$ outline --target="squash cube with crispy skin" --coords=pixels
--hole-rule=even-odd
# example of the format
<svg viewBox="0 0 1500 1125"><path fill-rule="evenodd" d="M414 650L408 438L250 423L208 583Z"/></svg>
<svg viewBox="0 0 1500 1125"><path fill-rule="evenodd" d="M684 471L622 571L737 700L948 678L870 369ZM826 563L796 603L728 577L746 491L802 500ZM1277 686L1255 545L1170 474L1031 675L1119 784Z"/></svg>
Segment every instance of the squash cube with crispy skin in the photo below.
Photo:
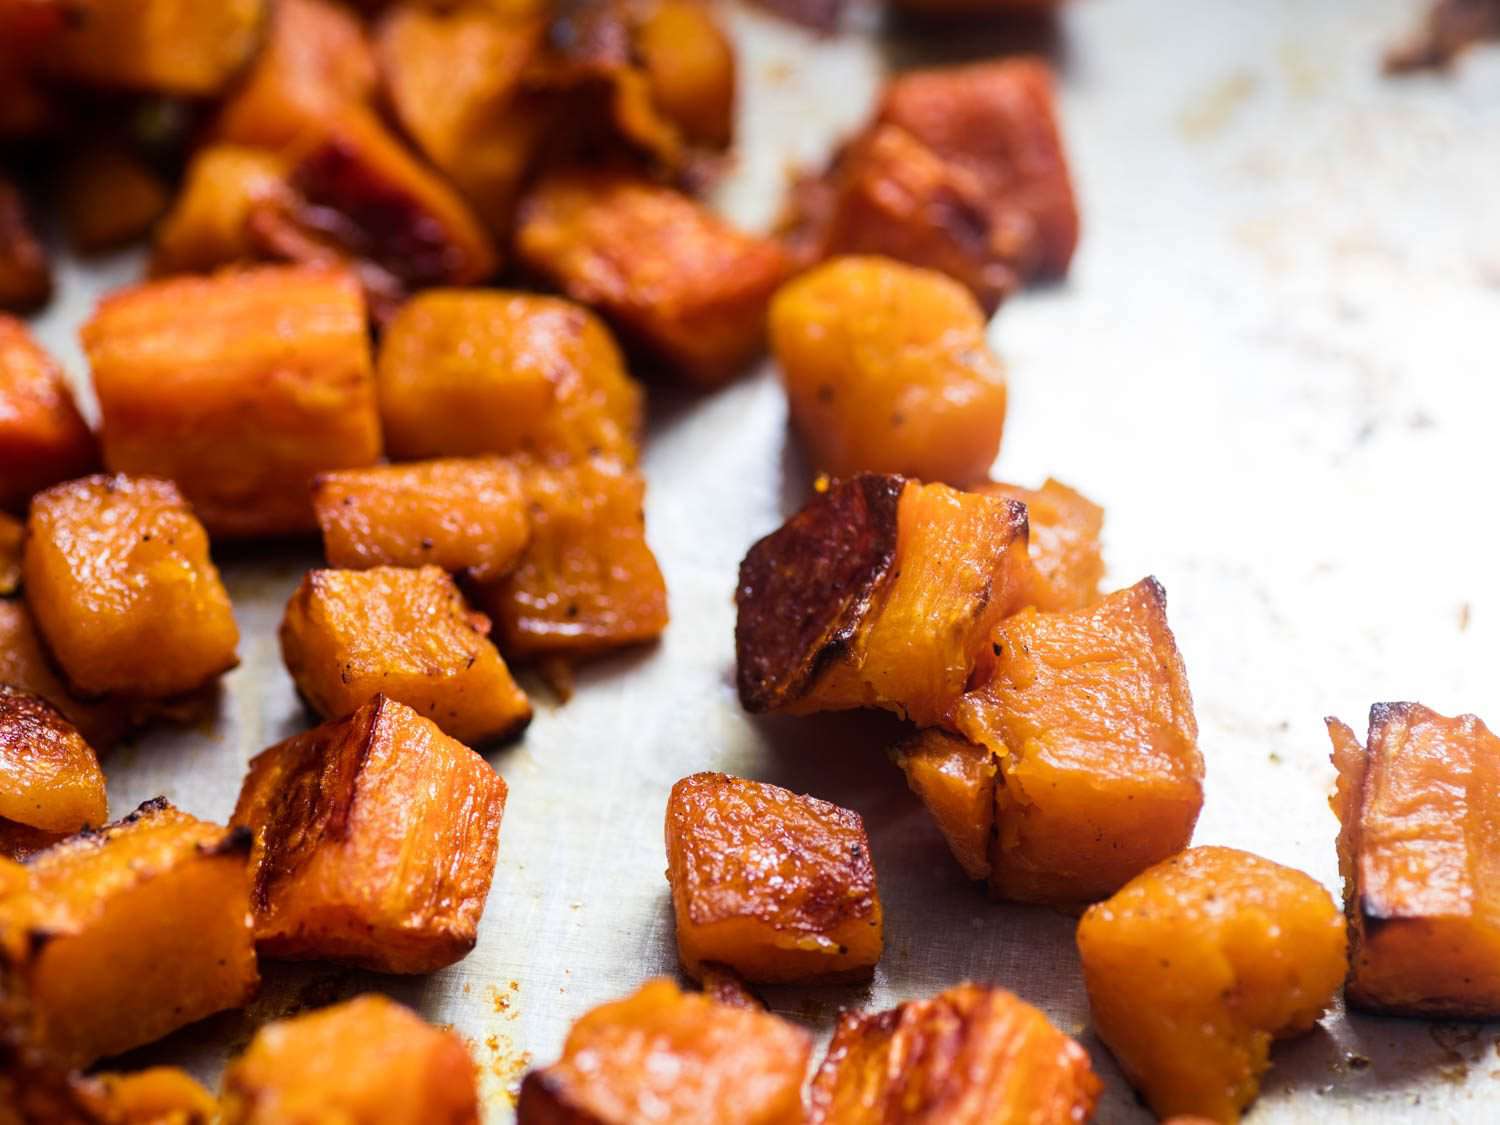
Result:
<svg viewBox="0 0 1500 1125"><path fill-rule="evenodd" d="M1067 485L1050 478L1037 490L992 481L973 490L988 495L1005 497L1027 505L1030 551L1033 573L1027 604L1045 612L1079 609L1096 601L1104 567L1100 545L1104 510Z"/></svg>
<svg viewBox="0 0 1500 1125"><path fill-rule="evenodd" d="M403 704L378 695L353 714L273 746L252 760L231 822L253 830L252 899L257 945L267 957L339 960L381 972L427 973L459 960L473 947L496 860L499 830L506 797L506 784L483 759Z"/></svg>
<svg viewBox="0 0 1500 1125"><path fill-rule="evenodd" d="M1346 1000L1360 1009L1410 1016L1486 1019L1500 1014L1500 888L1488 874L1500 860L1500 845L1492 832L1500 783L1500 739L1473 715L1445 717L1418 703L1381 703L1371 707L1367 745L1363 748L1352 730L1336 720L1328 720L1339 781L1333 805L1341 824L1338 845L1351 944Z"/></svg>
<svg viewBox="0 0 1500 1125"><path fill-rule="evenodd" d="M22 321L0 314L0 509L23 510L34 493L53 484L87 473L98 463L96 439L79 413L61 370L32 337Z"/></svg>
<svg viewBox="0 0 1500 1125"><path fill-rule="evenodd" d="M698 773L676 783L669 798L666 819L666 843L680 957L689 975L702 975L704 961L727 965L749 981L775 982L818 978L853 979L869 976L883 947L882 913L868 839L858 813L772 785L713 773Z"/></svg>
<svg viewBox="0 0 1500 1125"><path fill-rule="evenodd" d="M991 890L1000 898L1062 905L1086 903L1109 895L1151 865L1183 849L1189 841L1202 804L1203 765L1185 669L1166 619L1164 590L1152 578L1083 609L1051 615L1026 610L1003 621L992 633L995 667L989 680L957 701L950 722L959 733L998 756L1001 782L996 787L996 834L991 859Z"/></svg>
<svg viewBox="0 0 1500 1125"><path fill-rule="evenodd" d="M695 385L712 388L735 376L763 347L769 298L787 272L788 262L777 244L733 229L687 195L631 176L595 170L555 174L545 179L523 199L516 239L521 264L576 300L596 307L633 340L650 350Z"/></svg>
<svg viewBox="0 0 1500 1125"><path fill-rule="evenodd" d="M414 568L380 566L365 570L310 570L288 604L279 633L284 659L302 695L323 718L342 718L380 692L430 718L450 736L469 745L515 735L530 722L532 707L489 638L489 618L468 608L452 578L437 566Z"/></svg>
<svg viewBox="0 0 1500 1125"><path fill-rule="evenodd" d="M486 454L528 454L546 463L570 463L592 455L607 455L631 466L638 458L643 409L641 389L628 374L612 335L599 319L583 307L562 299L517 293L469 291L432 291L416 296L397 313L383 335L377 366L377 387L387 446L393 458L416 458Z"/></svg>
<svg viewBox="0 0 1500 1125"><path fill-rule="evenodd" d="M850 257L833 260L781 288L771 307L769 335L789 399L791 417L817 468L842 478L861 472L894 473L962 485L984 477L998 454L1006 411L1004 370L985 340L985 317L963 287L941 274L874 257Z"/></svg>
<svg viewBox="0 0 1500 1125"><path fill-rule="evenodd" d="M55 838L102 825L107 818L107 798L104 778L94 751L69 721L51 705L34 694L0 684L0 825L21 825Z"/></svg>
<svg viewBox="0 0 1500 1125"><path fill-rule="evenodd" d="M20 193L9 180L0 177L0 309L27 314L45 303L51 298L53 287L51 266L45 249L32 224ZM0 98L11 97L10 91L0 87ZM0 65L8 61L0 55Z"/></svg>
<svg viewBox="0 0 1500 1125"><path fill-rule="evenodd" d="M369 993L321 1010L267 1023L259 1029L244 1054L231 1062L224 1075L223 1125L310 1125L321 1122L378 1122L382 1125L478 1125L479 1110L474 1063L462 1041L455 1032L431 1026L410 1010L381 995Z"/></svg>
<svg viewBox="0 0 1500 1125"><path fill-rule="evenodd" d="M497 457L443 459L400 465L387 465L322 473L314 483L313 499L328 562L337 568L360 569L383 565L414 567L431 564L481 581L498 579L510 570L529 539L530 529L520 470L512 463Z"/></svg>
<svg viewBox="0 0 1500 1125"><path fill-rule="evenodd" d="M655 978L629 997L596 1007L573 1024L559 1061L525 1076L517 1109L518 1125L633 1125L644 1120L690 1124L734 1121L740 1125L795 1125L802 1121L801 1087L811 1047L808 1033L769 1013L721 1004L702 994L683 994L671 980Z"/></svg>
<svg viewBox="0 0 1500 1125"><path fill-rule="evenodd" d="M43 637L73 687L85 693L161 698L183 694L204 685L237 664L238 633L227 592L209 555L207 535L173 483L155 478L99 475L61 484L35 496L31 507L23 565L26 596Z"/></svg>
<svg viewBox="0 0 1500 1125"><path fill-rule="evenodd" d="M87 743L97 751L108 750L134 725L138 709L132 701L116 698L85 699L75 695L59 677L45 651L32 617L23 600L0 600L0 682L43 698L77 728Z"/></svg>
<svg viewBox="0 0 1500 1125"><path fill-rule="evenodd" d="M1088 909L1078 926L1077 941L1096 1031L1157 1115L1191 1114L1234 1123L1257 1092L1259 1078L1268 1066L1271 1040L1309 1031L1332 1002L1347 967L1345 926L1329 893L1310 876L1248 853L1225 847L1197 847L1146 870L1109 899Z"/></svg>
<svg viewBox="0 0 1500 1125"><path fill-rule="evenodd" d="M654 640L668 624L667 593L661 570L645 538L643 502L644 481L638 473L606 459L589 459L567 467L525 466L525 487L531 511L532 537L513 572L498 582L479 585L473 590L478 604L498 623L502 649L516 657L589 657L620 647Z"/></svg>
<svg viewBox="0 0 1500 1125"><path fill-rule="evenodd" d="M334 270L264 267L210 278L183 277L140 285L108 296L81 330L103 416L104 461L114 471L164 476L175 480L214 537L273 536L314 529L309 487L317 471L373 464L381 450L365 309L358 284L347 274Z"/></svg>
<svg viewBox="0 0 1500 1125"><path fill-rule="evenodd" d="M799 714L869 706L884 707L926 726L941 721L977 672L986 672L992 662L990 633L1000 618L1021 604L1027 577L1025 512L1021 505L892 476L861 474L823 491L779 529L753 545L740 566L736 634L739 697L747 711Z"/></svg>
<svg viewBox="0 0 1500 1125"><path fill-rule="evenodd" d="M28 859L29 888L0 900L0 935L17 931L28 939L16 945L0 940L0 1010L17 1013L15 1029L21 1040L68 1066L80 1066L153 1040L215 1012L242 1005L253 995L258 981L249 910L248 833L201 822L158 798L103 830L71 837Z"/></svg>
<svg viewBox="0 0 1500 1125"><path fill-rule="evenodd" d="M250 219L259 206L290 198L287 162L282 155L261 149L218 143L199 150L189 163L181 191L156 231L151 262L152 276L210 272L222 266L255 261L262 255L250 231Z"/></svg>
<svg viewBox="0 0 1500 1125"><path fill-rule="evenodd" d="M937 727L919 732L896 750L896 757L912 790L932 816L958 862L971 879L984 879L990 875L995 820L997 761L992 751Z"/></svg>
<svg viewBox="0 0 1500 1125"><path fill-rule="evenodd" d="M1054 1027L1042 1012L1002 989L963 983L929 1000L913 1001L879 1014L846 1013L840 1018L826 1056L812 1083L809 1125L915 1125L928 1122L949 1125L988 1125L993 1122L1080 1123L1090 1120L1101 1086L1081 1045Z"/></svg>

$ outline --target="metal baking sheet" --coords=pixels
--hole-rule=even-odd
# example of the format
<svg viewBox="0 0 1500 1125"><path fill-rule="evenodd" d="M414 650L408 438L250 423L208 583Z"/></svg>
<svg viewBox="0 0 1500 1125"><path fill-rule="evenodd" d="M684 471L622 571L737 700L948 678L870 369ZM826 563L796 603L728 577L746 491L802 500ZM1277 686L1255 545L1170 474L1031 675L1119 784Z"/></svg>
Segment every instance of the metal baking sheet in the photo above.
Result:
<svg viewBox="0 0 1500 1125"><path fill-rule="evenodd" d="M1053 473L1104 504L1112 585L1153 573L1164 582L1196 699L1209 782L1196 840L1246 847L1336 884L1325 713L1356 722L1373 700L1411 699L1500 719L1500 612L1494 423L1500 383L1500 51L1475 50L1450 76L1388 81L1377 74L1380 48L1417 18L1416 4L1394 0L1074 0L1051 33L883 33L873 25L824 41L747 10L730 11L742 58L741 146L720 204L751 226L770 221L789 162L817 159L864 116L885 67L1023 49L1046 51L1059 66L1065 127L1086 221L1082 248L1067 284L1021 295L999 312L992 338L1011 368L1011 404L999 475L1029 484ZM510 1119L509 1090L530 1060L551 1060L576 1015L676 967L660 827L667 790L678 777L708 767L778 782L859 809L869 826L887 917L887 952L870 986L772 990L775 1009L826 1034L841 1005L888 1006L971 977L1010 986L1084 1040L1108 1086L1100 1122L1148 1122L1089 1026L1068 916L990 902L965 880L884 752L895 724L863 716L756 722L740 712L732 686L732 584L742 551L796 505L805 476L768 366L717 394L699 398L654 387L647 471L649 534L669 581L673 621L661 645L587 667L566 707L538 689L539 715L523 741L490 755L511 786L500 859L478 946L464 962L425 979L375 978L323 966L266 966L264 995L249 1012L213 1018L130 1060L183 1062L208 1079L261 1019L375 986L456 1027L474 1045L492 1121ZM1306 1038L1280 1046L1251 1122L1482 1121L1500 1117L1500 1029L1334 1015ZM211 726L155 733L106 760L114 811L161 793L202 817L227 817L250 755L307 724L280 661L274 626L313 549L298 557L241 551L222 559L245 639ZM82 379L75 329L100 291L136 277L140 262L128 256L67 269L40 333Z"/></svg>

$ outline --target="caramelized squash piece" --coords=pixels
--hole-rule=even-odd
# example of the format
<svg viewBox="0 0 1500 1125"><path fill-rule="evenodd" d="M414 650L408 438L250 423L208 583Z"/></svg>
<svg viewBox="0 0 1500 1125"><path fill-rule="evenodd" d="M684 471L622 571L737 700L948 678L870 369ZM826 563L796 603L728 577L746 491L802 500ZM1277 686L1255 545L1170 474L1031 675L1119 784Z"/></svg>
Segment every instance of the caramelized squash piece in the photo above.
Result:
<svg viewBox="0 0 1500 1125"><path fill-rule="evenodd" d="M688 974L701 977L705 961L727 965L748 980L771 982L817 979L861 979L869 976L883 949L882 912L867 835L858 813L766 783L701 772L675 783L669 798L666 817L667 876L672 889L679 954Z"/></svg>
<svg viewBox="0 0 1500 1125"><path fill-rule="evenodd" d="M884 707L926 726L942 720L976 672L989 668L992 628L1020 603L1026 577L1026 523L1021 505L891 476L861 474L820 493L781 528L753 545L740 566L736 639L739 696L747 711L801 714L868 706Z"/></svg>
<svg viewBox="0 0 1500 1125"><path fill-rule="evenodd" d="M1104 516L1103 509L1067 485L1050 478L1037 490L992 481L973 489L985 495L1005 497L1027 505L1030 550L1033 572L1028 604L1046 612L1079 609L1098 600L1098 588L1104 572L1100 540Z"/></svg>
<svg viewBox="0 0 1500 1125"><path fill-rule="evenodd" d="M763 348L767 303L788 269L784 254L776 244L735 230L685 194L623 174L590 170L555 174L545 179L523 199L516 239L521 264L574 299L598 308L632 339L649 349L692 383L706 388L722 384L741 370Z"/></svg>
<svg viewBox="0 0 1500 1125"><path fill-rule="evenodd" d="M601 1005L579 1019L568 1034L561 1060L525 1076L517 1109L518 1125L557 1125L588 1122L592 1125L630 1125L645 1121L673 1122L677 1125L705 1125L732 1120L740 1125L795 1125L802 1121L801 1087L811 1046L807 1033L771 1014L721 1004L702 994L684 994L667 978L649 981L629 997Z"/></svg>
<svg viewBox="0 0 1500 1125"><path fill-rule="evenodd" d="M33 694L0 684L0 824L16 824L60 836L103 825L107 818L106 783L95 753L71 723L49 703Z"/></svg>
<svg viewBox="0 0 1500 1125"><path fill-rule="evenodd" d="M259 983L249 918L248 834L199 821L158 798L102 831L76 836L28 859L29 889L0 900L0 933L23 933L28 939L14 947L0 940L0 1008L21 1013L15 1032L65 1066L80 1066L153 1040L215 1012L247 1003Z"/></svg>
<svg viewBox="0 0 1500 1125"><path fill-rule="evenodd" d="M27 598L43 637L73 687L87 694L120 694L163 699L197 689L237 664L238 633L229 598L210 556L205 531L172 483L154 478L98 475L55 486L34 497L29 517L23 569Z"/></svg>
<svg viewBox="0 0 1500 1125"><path fill-rule="evenodd" d="M638 473L606 459L590 459L567 467L525 466L525 487L532 519L532 538L515 569L500 582L475 586L476 602L500 627L502 649L518 658L546 656L590 657L621 647L655 640L668 622L667 593L662 573L645 538L643 503L644 481Z"/></svg>
<svg viewBox="0 0 1500 1125"><path fill-rule="evenodd" d="M252 760L231 822L253 830L252 901L258 949L267 957L338 960L381 972L425 973L455 962L472 949L495 865L507 785L483 759L403 704L378 695L354 713L273 746Z"/></svg>
<svg viewBox="0 0 1500 1125"><path fill-rule="evenodd" d="M813 1080L808 1118L809 1125L937 1125L988 1125L993 1122L1080 1123L1089 1120L1101 1088L1082 1046L1055 1028L1042 1012L1002 989L963 983L928 1000L912 1001L879 1014L845 1013L839 1021L825 1059Z"/></svg>
<svg viewBox="0 0 1500 1125"><path fill-rule="evenodd" d="M0 176L0 323L10 318L3 317L3 309L26 314L47 303L52 294L52 272L46 252L32 225L20 193L8 180ZM5 91L0 89L0 97L5 96Z"/></svg>
<svg viewBox="0 0 1500 1125"><path fill-rule="evenodd" d="M161 276L177 273L209 272L221 266L252 262L261 255L248 227L251 217L262 206L289 198L286 160L270 151L217 143L199 150L189 165L181 192L157 230L151 265L152 275Z"/></svg>
<svg viewBox="0 0 1500 1125"><path fill-rule="evenodd" d="M364 302L354 279L341 271L264 267L207 278L184 277L138 285L107 297L81 331L102 413L104 458L111 470L173 478L215 538L281 535L315 529L309 488L318 471L373 464L381 448Z"/></svg>
<svg viewBox="0 0 1500 1125"><path fill-rule="evenodd" d="M753 1011L767 1011L766 1004L737 972L727 966L712 962L704 962L700 967L701 971L699 981L703 994L718 1004Z"/></svg>
<svg viewBox="0 0 1500 1125"><path fill-rule="evenodd" d="M985 477L999 450L1007 402L1003 368L986 342L984 316L963 287L938 273L906 266L886 258L839 258L789 283L777 293L770 314L771 345L787 391L792 421L818 468L839 477L861 472L896 473L961 485Z"/></svg>
<svg viewBox="0 0 1500 1125"><path fill-rule="evenodd" d="M414 567L430 564L483 581L499 579L511 569L530 537L530 528L520 470L511 462L495 457L445 459L338 471L319 475L314 484L313 499L328 562L337 568L360 569L383 565Z"/></svg>
<svg viewBox="0 0 1500 1125"><path fill-rule="evenodd" d="M472 291L431 291L412 298L387 326L378 357L377 384L387 445L393 457L415 458L492 453L525 453L545 462L567 464L599 453L631 466L637 461L644 409L641 389L629 376L610 331L589 310L565 300L528 294Z"/></svg>
<svg viewBox="0 0 1500 1125"><path fill-rule="evenodd" d="M1154 1111L1162 1117L1188 1113L1232 1124L1255 1097L1260 1077L1268 1067L1271 1039L1308 1032L1331 1003L1346 969L1344 925L1328 892L1309 876L1251 854L1225 847L1192 848L1143 872L1111 898L1090 908L1079 923L1077 938L1095 1029Z"/></svg>
<svg viewBox="0 0 1500 1125"><path fill-rule="evenodd" d="M114 698L87 700L75 696L59 676L47 656L31 615L23 600L0 601L0 683L31 693L47 701L77 728L87 743L98 751L108 750L136 723L138 708L130 702Z"/></svg>
<svg viewBox="0 0 1500 1125"><path fill-rule="evenodd" d="M285 662L302 695L324 719L346 716L380 692L430 718L448 735L467 744L479 744L517 734L531 721L532 707L488 637L490 620L467 607L451 576L435 565L411 568L380 566L365 570L310 570L288 603L279 633Z"/></svg>
<svg viewBox="0 0 1500 1125"><path fill-rule="evenodd" d="M59 187L59 203L68 240L75 250L87 254L114 248L144 236L166 211L169 201L168 186L140 156L121 146L94 144L79 149L63 165Z"/></svg>
<svg viewBox="0 0 1500 1125"><path fill-rule="evenodd" d="M0 313L0 508L23 510L35 492L58 482L89 472L98 462L96 440L79 412L60 368L35 341L22 321Z"/></svg>
<svg viewBox="0 0 1500 1125"><path fill-rule="evenodd" d="M897 749L897 759L911 788L932 816L965 873L972 879L985 879L990 875L995 819L997 760L992 751L945 731L933 727L914 736Z"/></svg>
<svg viewBox="0 0 1500 1125"><path fill-rule="evenodd" d="M1203 764L1185 669L1166 619L1164 590L1150 578L1082 610L1044 615L1028 609L1001 622L992 635L995 669L987 683L959 699L950 721L960 734L998 755L1000 771L991 877L991 891L1003 898L1063 905L1085 903L1111 894L1144 869L1186 847L1202 805Z"/></svg>
<svg viewBox="0 0 1500 1125"><path fill-rule="evenodd" d="M1473 714L1447 718L1417 703L1386 703L1371 707L1367 747L1361 747L1353 731L1336 720L1328 720L1339 781L1333 805L1341 824L1338 844L1352 952L1346 994L1349 1004L1366 1010L1413 1016L1484 1019L1500 1014L1500 890L1490 874L1500 860L1500 847L1491 828L1500 781L1500 740Z"/></svg>
<svg viewBox="0 0 1500 1125"><path fill-rule="evenodd" d="M408 1009L379 994L366 994L324 1009L269 1023L260 1028L244 1054L230 1064L224 1076L223 1125L301 1125L378 1122L382 1125L477 1125L480 1119L474 1064L462 1040L452 1031L431 1026Z"/></svg>
<svg viewBox="0 0 1500 1125"><path fill-rule="evenodd" d="M213 1125L218 1119L218 1104L215 1098L187 1073L174 1067L154 1067L130 1073L105 1073L73 1081L74 1088L80 1101L87 1106L99 1125Z"/></svg>
<svg viewBox="0 0 1500 1125"><path fill-rule="evenodd" d="M710 5L702 0L651 0L640 13L632 43L648 79L652 101L660 111L676 125L688 142L718 149L727 148L733 137L736 74L734 49Z"/></svg>
<svg viewBox="0 0 1500 1125"><path fill-rule="evenodd" d="M21 563L25 526L22 521L0 511L0 597L11 597L21 588Z"/></svg>

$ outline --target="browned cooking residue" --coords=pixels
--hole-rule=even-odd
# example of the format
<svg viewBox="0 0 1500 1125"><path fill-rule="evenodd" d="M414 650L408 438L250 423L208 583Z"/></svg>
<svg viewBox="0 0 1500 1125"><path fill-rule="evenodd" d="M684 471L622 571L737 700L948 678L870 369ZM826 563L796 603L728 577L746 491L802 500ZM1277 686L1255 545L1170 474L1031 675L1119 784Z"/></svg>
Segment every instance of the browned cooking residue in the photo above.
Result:
<svg viewBox="0 0 1500 1125"><path fill-rule="evenodd" d="M517 980L511 979L504 988L493 984L486 987L486 995L495 1014L510 1020L517 1018L518 1012L515 1006L516 999L519 992L519 984Z"/></svg>

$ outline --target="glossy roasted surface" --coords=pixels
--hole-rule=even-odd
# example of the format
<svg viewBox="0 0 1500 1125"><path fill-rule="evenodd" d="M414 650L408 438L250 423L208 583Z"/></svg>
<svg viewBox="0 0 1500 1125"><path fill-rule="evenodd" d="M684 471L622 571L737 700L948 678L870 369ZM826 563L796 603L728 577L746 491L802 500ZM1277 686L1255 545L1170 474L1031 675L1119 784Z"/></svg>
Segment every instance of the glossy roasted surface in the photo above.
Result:
<svg viewBox="0 0 1500 1125"><path fill-rule="evenodd" d="M61 369L35 341L22 321L0 313L0 509L23 511L33 493L54 483L84 474L98 464L98 450L94 436L79 413Z"/></svg>
<svg viewBox="0 0 1500 1125"><path fill-rule="evenodd" d="M107 818L106 783L94 751L64 716L43 698L0 684L0 822L7 821L54 833L72 833L86 827L100 827Z"/></svg>

